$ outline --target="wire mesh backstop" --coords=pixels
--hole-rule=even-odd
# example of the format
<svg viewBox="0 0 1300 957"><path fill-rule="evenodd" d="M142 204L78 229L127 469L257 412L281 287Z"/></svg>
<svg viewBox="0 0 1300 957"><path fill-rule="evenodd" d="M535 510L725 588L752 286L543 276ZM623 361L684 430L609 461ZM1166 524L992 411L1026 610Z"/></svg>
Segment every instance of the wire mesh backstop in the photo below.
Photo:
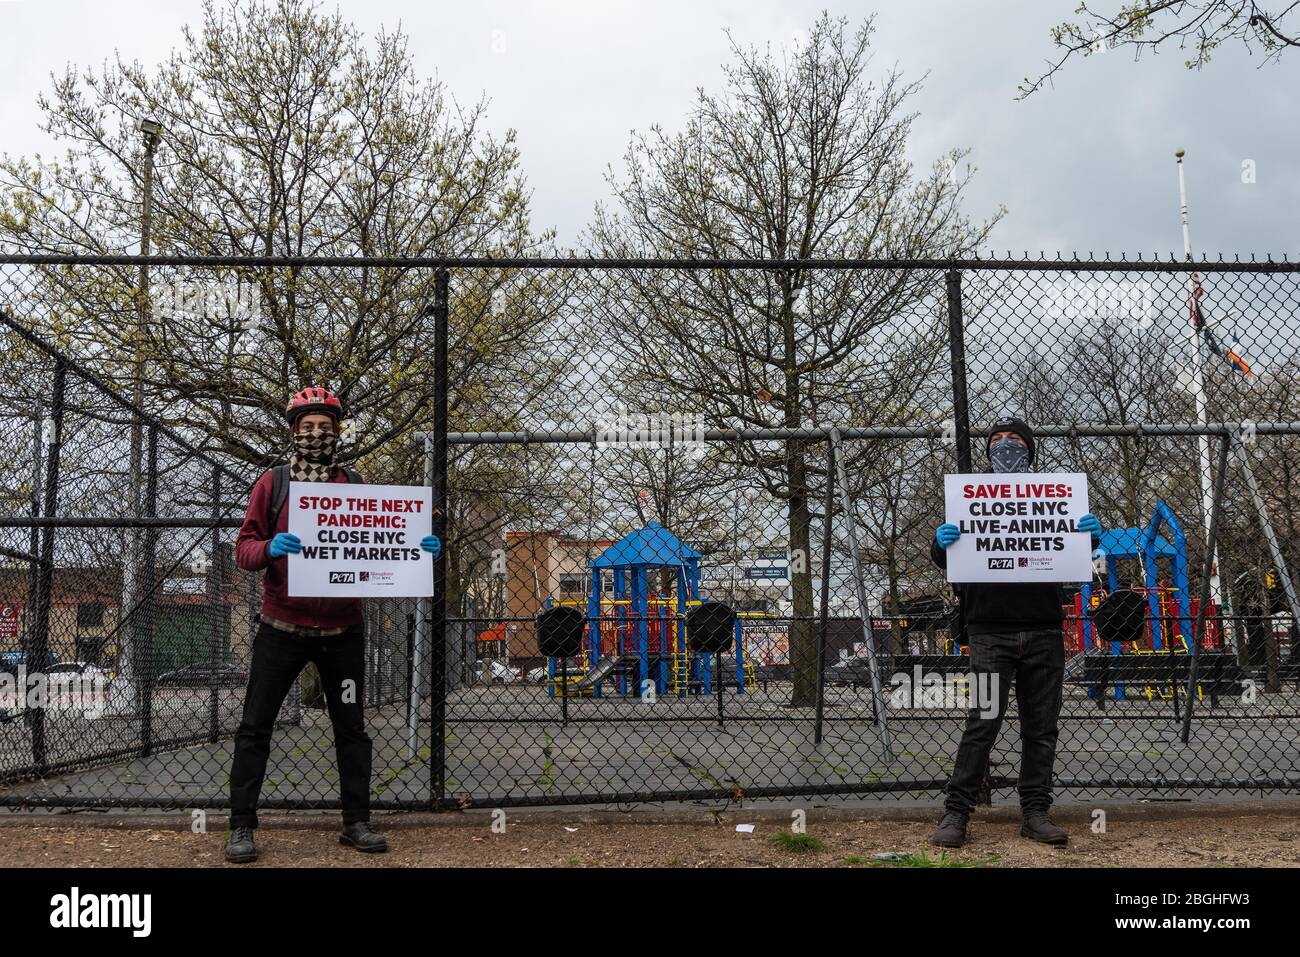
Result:
<svg viewBox="0 0 1300 957"><path fill-rule="evenodd" d="M1038 472L1085 471L1103 531L1091 581L1062 586L1059 634L1067 658L1056 765L1057 789L1073 795L1193 795L1221 789L1285 790L1300 783L1300 645L1297 641L1295 471L1300 470L1296 263L1038 261L301 260L27 256L0 261L3 355L0 419L0 662L0 804L222 807L261 601L261 582L231 557L252 482L287 451L283 398L304 383L328 385L348 402L344 455L370 482L432 485L446 548L435 569L435 598L367 602L365 702L374 749L373 806L407 808L843 796L937 796L950 774L973 680L962 609L930 555L946 472L985 472L987 423L1013 412L1038 427ZM337 768L318 682L308 670L283 705L262 800L267 807L337 807ZM990 759L989 793L1014 788L1019 751L1016 694ZM692 641L691 613L717 601L733 611L724 648ZM536 618L567 607L582 619L577 646L545 649Z"/></svg>

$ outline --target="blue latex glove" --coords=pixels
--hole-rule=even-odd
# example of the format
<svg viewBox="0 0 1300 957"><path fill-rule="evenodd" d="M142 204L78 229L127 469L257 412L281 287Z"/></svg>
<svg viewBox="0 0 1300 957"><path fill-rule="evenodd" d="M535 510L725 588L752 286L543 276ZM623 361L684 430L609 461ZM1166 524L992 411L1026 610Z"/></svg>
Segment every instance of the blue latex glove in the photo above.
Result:
<svg viewBox="0 0 1300 957"><path fill-rule="evenodd" d="M947 548L957 541L960 536L960 531L957 525L950 523L945 523L937 528L935 535L936 542L943 548Z"/></svg>
<svg viewBox="0 0 1300 957"><path fill-rule="evenodd" d="M438 536L430 534L422 538L420 544L421 549L429 553L436 558L441 553L442 547L442 543Z"/></svg>
<svg viewBox="0 0 1300 957"><path fill-rule="evenodd" d="M273 559L278 559L290 553L300 553L302 546L299 537L290 533L282 532L276 534L270 541L268 548L268 554Z"/></svg>
<svg viewBox="0 0 1300 957"><path fill-rule="evenodd" d="M1077 527L1079 531L1087 532L1095 537L1099 537L1102 531L1102 527L1099 518L1091 513L1087 513L1080 518L1077 523Z"/></svg>

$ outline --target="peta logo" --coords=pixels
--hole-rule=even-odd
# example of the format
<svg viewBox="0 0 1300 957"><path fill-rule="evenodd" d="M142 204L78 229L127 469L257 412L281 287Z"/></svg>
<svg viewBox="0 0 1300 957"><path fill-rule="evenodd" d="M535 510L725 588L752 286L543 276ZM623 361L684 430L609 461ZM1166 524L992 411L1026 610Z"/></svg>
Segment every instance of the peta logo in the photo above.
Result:
<svg viewBox="0 0 1300 957"><path fill-rule="evenodd" d="M331 571L329 574L329 584L350 584L355 583L355 572L349 571L345 572L341 571Z"/></svg>
<svg viewBox="0 0 1300 957"><path fill-rule="evenodd" d="M130 928L136 938L149 937L151 930L151 894L82 894L75 885L68 894L56 894L51 899L50 927L70 929L87 928Z"/></svg>
<svg viewBox="0 0 1300 957"><path fill-rule="evenodd" d="M992 557L988 559L988 568L991 570L1014 570L1014 559L1010 557L1004 557L994 558Z"/></svg>

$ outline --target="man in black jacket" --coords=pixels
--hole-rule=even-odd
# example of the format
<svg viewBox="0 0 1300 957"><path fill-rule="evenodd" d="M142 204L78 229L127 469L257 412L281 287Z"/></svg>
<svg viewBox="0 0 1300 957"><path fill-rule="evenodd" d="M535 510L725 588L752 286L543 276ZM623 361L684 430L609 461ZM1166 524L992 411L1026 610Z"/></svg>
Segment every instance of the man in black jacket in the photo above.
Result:
<svg viewBox="0 0 1300 957"><path fill-rule="evenodd" d="M1022 752L1018 787L1023 818L1021 835L1048 844L1062 845L1068 842L1068 833L1051 822L1047 814L1052 801L1052 780L1064 675L1063 616L1064 592L1058 583L966 583L955 585L969 645L971 671L976 675L989 674L989 686L999 696L993 713L975 706L970 710L948 786L944 814L930 843L943 847L961 847L965 842L969 817L1008 703L1010 687L1014 680L1019 708ZM994 473L1028 472L1035 459L1036 445L1032 429L1022 420L1006 417L993 424L986 448ZM935 564L946 569L946 549L961 537L958 526L946 523L938 528L930 549ZM1075 526L1096 538L1101 530L1097 517L1086 513Z"/></svg>

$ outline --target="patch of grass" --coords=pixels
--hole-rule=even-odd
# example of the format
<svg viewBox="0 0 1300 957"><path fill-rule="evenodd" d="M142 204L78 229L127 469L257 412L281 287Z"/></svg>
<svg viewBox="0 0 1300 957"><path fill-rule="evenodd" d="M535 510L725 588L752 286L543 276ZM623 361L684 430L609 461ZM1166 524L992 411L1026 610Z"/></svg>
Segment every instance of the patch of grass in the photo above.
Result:
<svg viewBox="0 0 1300 957"><path fill-rule="evenodd" d="M547 730L543 729L543 773L539 782L542 786L546 794L552 793L554 786L554 765L552 757L552 751L553 739Z"/></svg>
<svg viewBox="0 0 1300 957"><path fill-rule="evenodd" d="M807 833L795 833L787 831L776 831L769 836L769 842L774 846L780 849L798 853L824 850L824 844L817 836Z"/></svg>
<svg viewBox="0 0 1300 957"><path fill-rule="evenodd" d="M842 863L851 866L862 866L874 863L871 859L863 857L859 855L849 855L842 859Z"/></svg>
<svg viewBox="0 0 1300 957"><path fill-rule="evenodd" d="M885 860L871 859L870 863L875 866L925 868L964 868L985 867L997 862L1001 858L996 853L977 858L966 858L950 855L941 849L936 856L932 856L922 847L916 852L904 854L893 860Z"/></svg>
<svg viewBox="0 0 1300 957"><path fill-rule="evenodd" d="M724 789L723 783L705 768L694 766L685 758L670 750L666 754L679 763L701 782L720 790Z"/></svg>

